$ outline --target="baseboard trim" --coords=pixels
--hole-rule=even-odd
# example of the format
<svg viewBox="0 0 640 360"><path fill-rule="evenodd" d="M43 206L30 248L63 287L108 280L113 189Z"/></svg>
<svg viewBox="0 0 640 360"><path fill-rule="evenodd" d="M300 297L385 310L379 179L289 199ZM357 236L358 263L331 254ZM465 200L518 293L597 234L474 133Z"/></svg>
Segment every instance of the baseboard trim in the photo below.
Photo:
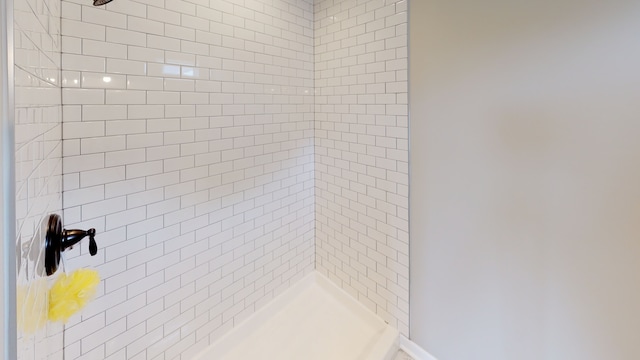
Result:
<svg viewBox="0 0 640 360"><path fill-rule="evenodd" d="M400 349L407 353L409 355L415 360L438 360L426 351L421 347L415 343L404 336L400 336Z"/></svg>

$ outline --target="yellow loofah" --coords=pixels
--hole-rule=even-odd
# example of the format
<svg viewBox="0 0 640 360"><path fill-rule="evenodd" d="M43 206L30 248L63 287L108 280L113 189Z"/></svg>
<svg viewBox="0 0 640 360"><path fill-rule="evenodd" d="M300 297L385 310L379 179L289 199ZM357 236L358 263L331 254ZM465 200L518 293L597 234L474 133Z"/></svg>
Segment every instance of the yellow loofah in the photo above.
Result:
<svg viewBox="0 0 640 360"><path fill-rule="evenodd" d="M95 296L96 288L100 281L100 278L97 271L85 269L79 269L68 275L64 273L59 276L50 291L49 304L49 320L66 322L70 317L82 309Z"/></svg>

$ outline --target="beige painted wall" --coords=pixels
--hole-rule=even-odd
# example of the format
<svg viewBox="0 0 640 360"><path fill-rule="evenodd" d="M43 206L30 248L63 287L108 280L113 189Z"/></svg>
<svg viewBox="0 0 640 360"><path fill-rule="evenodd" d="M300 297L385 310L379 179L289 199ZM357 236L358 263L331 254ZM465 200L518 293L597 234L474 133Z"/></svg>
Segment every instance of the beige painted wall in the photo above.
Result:
<svg viewBox="0 0 640 360"><path fill-rule="evenodd" d="M547 0L539 1L485 0L415 0L410 4L411 262L411 338L440 360L561 360L640 359L640 127L640 1Z"/></svg>

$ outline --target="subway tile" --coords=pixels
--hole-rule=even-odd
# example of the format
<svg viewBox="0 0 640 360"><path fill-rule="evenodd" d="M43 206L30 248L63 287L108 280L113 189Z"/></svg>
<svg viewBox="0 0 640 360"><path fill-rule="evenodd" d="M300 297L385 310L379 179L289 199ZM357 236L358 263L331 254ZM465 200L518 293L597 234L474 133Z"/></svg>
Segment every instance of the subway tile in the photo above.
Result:
<svg viewBox="0 0 640 360"><path fill-rule="evenodd" d="M131 104L146 104L146 99L147 95L145 91L135 90L106 90L106 104L114 105Z"/></svg>
<svg viewBox="0 0 640 360"><path fill-rule="evenodd" d="M100 73L82 72L81 83L82 88L107 89L126 89L126 77L122 75L108 74ZM107 96L108 98L108 91Z"/></svg>
<svg viewBox="0 0 640 360"><path fill-rule="evenodd" d="M129 120L114 120L106 122L106 135L121 135L140 134L146 132L146 120L137 120L131 119Z"/></svg>
<svg viewBox="0 0 640 360"><path fill-rule="evenodd" d="M171 38L187 40L194 41L195 39L195 30L186 27L169 24L165 24L165 36Z"/></svg>
<svg viewBox="0 0 640 360"><path fill-rule="evenodd" d="M165 90L170 91L195 91L195 81L187 79L171 79L169 78L164 80L164 86ZM178 67L175 68L177 72L176 76L178 76L180 71Z"/></svg>
<svg viewBox="0 0 640 360"><path fill-rule="evenodd" d="M148 19L155 20L161 22L174 24L175 25L179 25L181 21L180 13L173 11L165 9L161 7L150 6L148 9Z"/></svg>
<svg viewBox="0 0 640 360"><path fill-rule="evenodd" d="M128 165L127 164L126 169L127 178L135 178L142 177L159 174L163 173L163 163L159 161L154 161L150 162L149 161L141 163Z"/></svg>
<svg viewBox="0 0 640 360"><path fill-rule="evenodd" d="M80 20L65 19L64 16L61 22L62 35L65 36L74 37L97 40L100 41L105 41L106 37L106 31L105 26L98 25L84 22Z"/></svg>
<svg viewBox="0 0 640 360"><path fill-rule="evenodd" d="M61 16L66 19L81 21L81 10L82 9L81 5L68 2L65 2L61 3L62 8L61 11Z"/></svg>
<svg viewBox="0 0 640 360"><path fill-rule="evenodd" d="M145 62L126 60L108 58L106 64L107 72L111 73L131 75L146 75L147 70L147 66Z"/></svg>
<svg viewBox="0 0 640 360"><path fill-rule="evenodd" d="M80 340L85 336L93 333L105 327L105 321L104 314L99 314L84 321L80 324L77 324L66 329L65 330L65 341L69 341L69 343L73 343Z"/></svg>
<svg viewBox="0 0 640 360"><path fill-rule="evenodd" d="M160 105L128 105L128 119L147 119L160 118L164 117L164 107Z"/></svg>
<svg viewBox="0 0 640 360"><path fill-rule="evenodd" d="M149 34L147 37L147 47L154 49L168 50L173 51L180 51L180 40L178 39L168 38L164 36L160 36Z"/></svg>
<svg viewBox="0 0 640 360"><path fill-rule="evenodd" d="M348 181L335 179L335 174L352 167L366 174L367 167L403 163L403 151L385 153L398 137L387 134L367 135L366 128L376 116L399 117L401 103L405 71L402 59L402 15L394 16L387 8L371 5L372 0L362 2L352 16L344 18L344 27L314 24L314 5L306 1L255 2L255 10L224 2L214 9L207 1L120 0L104 8L87 10L88 18L100 12L112 12L86 27L72 23L62 38L74 55L85 50L82 58L67 57L68 71L96 74L78 89L105 89L101 104L78 103L67 108L69 124L89 122L89 126L64 129L70 141L67 151L104 151L101 158L74 158L71 163L77 173L75 187L91 189L100 198L80 200L85 193L68 194L76 209L86 205L90 216L98 216L104 227L117 231L135 247L116 250L112 263L125 267L105 278L106 292L131 290L133 296L147 296L129 313L110 311L105 327L127 318L127 336L118 335L99 344L92 339L84 342L104 356L136 358L185 356L198 336L192 325L201 326L196 317L180 313L195 313L200 293L195 288L195 283L213 298L225 298L223 305L205 309L210 319L242 319L273 296L273 292L286 288L295 273L312 271L315 264L331 278L356 283L364 276L340 262L348 260L374 266L392 252L376 255L374 260L349 257L353 250L338 258L322 258L331 251L322 240L316 246L312 236L298 237L316 228L323 239L338 233L326 219L343 213L341 208L351 204L353 209L344 208L344 214L368 213L357 195L347 202L334 199L358 186L357 174ZM397 312L387 304L400 286L377 292L363 287L374 294L362 301L397 317L406 316L405 305L398 299ZM279 276L277 280L261 282L262 291L254 291L242 282L230 287L233 276L251 278L250 266L263 267ZM314 88L331 96L331 106L314 108ZM380 206L376 218L397 207L407 198L402 195ZM229 274L223 282L218 275L199 279L200 265ZM365 157L348 155L342 138L362 147ZM402 165L395 176L378 184L386 190L403 181ZM342 106L371 90L365 106ZM369 228L356 226L343 232L351 236L366 236ZM162 340L175 329L182 329L181 339L169 343ZM68 20L78 21L78 6L66 6ZM198 335L209 342L211 333L228 330L218 325ZM285 251L279 242L299 239L299 246ZM361 122L365 126L362 133L340 125ZM363 114L378 101L367 119L349 115L349 110ZM367 44L376 42L376 33L362 33L368 27L378 32L381 41L367 51ZM99 87L101 73L114 78L108 86ZM80 141L85 130L102 141ZM351 54L340 46L361 46L362 52ZM337 32L333 38L318 36L314 47L314 33ZM99 211L119 210L126 195L126 209L100 216ZM249 242L238 246L232 234L240 234ZM235 249L243 261L234 261L233 252L222 253L221 249ZM258 242L268 250L264 253L251 253ZM318 9L340 6L325 0ZM161 280L158 271L166 270L172 278ZM314 168L314 151L324 154ZM250 292L250 304L236 302ZM105 207L91 207L93 201L104 201ZM68 344L70 354L80 338ZM366 74L368 63L369 69L386 75ZM78 5L75 0L63 0L63 4ZM86 34L81 29L97 29L96 33ZM316 181L323 191L312 192ZM378 229L375 221L368 224L372 231ZM394 221L394 226L405 226L404 221ZM326 63L316 63L314 72L314 56ZM317 200L318 217L313 216ZM122 16L127 16L124 30Z"/></svg>
<svg viewBox="0 0 640 360"><path fill-rule="evenodd" d="M141 1L123 0L119 0L121 1L111 3L107 5L109 11L112 11L117 13L124 14L130 16L142 17L146 17L147 12L147 8L146 4L159 6L161 4L157 1Z"/></svg>
<svg viewBox="0 0 640 360"><path fill-rule="evenodd" d="M131 90L163 90L163 79L154 77L146 76L141 76L127 75L127 88Z"/></svg>
<svg viewBox="0 0 640 360"><path fill-rule="evenodd" d="M180 0L176 0L170 4L168 4L164 7L168 10L173 12L177 12L183 14L195 15L196 13L196 5L192 3L186 1Z"/></svg>
<svg viewBox="0 0 640 360"><path fill-rule="evenodd" d="M62 54L62 65L65 70L85 71L104 72L106 68L106 59L101 57L81 55L71 54Z"/></svg>
<svg viewBox="0 0 640 360"><path fill-rule="evenodd" d="M167 64L183 65L188 66L195 66L196 59L195 55L185 53L181 52L165 51L165 60Z"/></svg>
<svg viewBox="0 0 640 360"><path fill-rule="evenodd" d="M398 143L398 138L406 138L407 124L396 126L398 118L406 115L407 107L403 100L406 93L406 61L401 60L406 48L406 39L401 28L406 22L406 9L400 1L385 5L379 2L365 1L349 11L348 15L337 24L316 19L316 60L316 92L328 95L319 99L324 104L316 114L316 129L325 129L329 131L316 132L316 152L324 155L317 169L317 188L326 190L316 192L316 225L318 240L316 247L318 270L334 280L346 290L353 293L367 306L394 325L407 323L407 298L406 289L399 293L383 286L389 283L398 284L397 272L387 271L377 273L373 271L394 260L396 253L386 245L387 238L406 230L406 222L392 220L398 208L407 207L408 197L391 194L407 181L407 174L400 172L397 165L406 162L409 152ZM352 239L367 243L383 251L363 251ZM337 5L325 0L318 4L330 12L337 10ZM335 174L349 175L343 171L347 168L355 172L346 182ZM342 222L343 214L357 218L359 223ZM341 140L350 141L349 147L354 153L345 152ZM339 257L335 251L335 245L341 248ZM387 173L398 174L388 178ZM349 197L349 201L343 201L343 196ZM378 125L372 125L374 118ZM407 332L404 326L400 332Z"/></svg>
<svg viewBox="0 0 640 360"><path fill-rule="evenodd" d="M138 34L149 34L164 35L164 27L162 22L130 16L129 15L127 23L127 29Z"/></svg>
<svg viewBox="0 0 640 360"><path fill-rule="evenodd" d="M136 163L144 162L146 158L144 149L132 149L130 150L112 151L105 153L105 166L115 166Z"/></svg>
<svg viewBox="0 0 640 360"><path fill-rule="evenodd" d="M151 161L172 158L180 156L180 149L179 145L169 145L165 146L152 147L146 148L147 156L147 161Z"/></svg>
<svg viewBox="0 0 640 360"><path fill-rule="evenodd" d="M68 157L64 163L63 170L66 173L80 172L90 170L102 168L104 165L104 154L93 154L91 155L83 155Z"/></svg>
<svg viewBox="0 0 640 360"><path fill-rule="evenodd" d="M113 197L135 193L145 190L145 179L141 178L136 179L130 179L106 184L104 187L105 197Z"/></svg>
<svg viewBox="0 0 640 360"><path fill-rule="evenodd" d="M79 205L87 204L104 199L104 186L94 186L92 187L88 187L75 190L66 191L64 192L65 206L71 207Z"/></svg>
<svg viewBox="0 0 640 360"><path fill-rule="evenodd" d="M120 181L125 179L125 167L112 167L110 168L98 169L86 171L79 172L79 183L83 188L87 187L91 187L96 185L100 185Z"/></svg>
<svg viewBox="0 0 640 360"><path fill-rule="evenodd" d="M123 105L83 105L82 108L82 120L85 121L112 120L122 119L122 120L126 119L127 115L127 107Z"/></svg>
<svg viewBox="0 0 640 360"><path fill-rule="evenodd" d="M62 81L62 85L66 87L80 87L81 85L80 78L81 80L80 74L82 74L78 71L62 71L62 78L61 76Z"/></svg>
<svg viewBox="0 0 640 360"><path fill-rule="evenodd" d="M103 25L108 27L121 28L126 28L127 21L127 17L125 15L107 11L87 6L82 6L82 22L90 24Z"/></svg>
<svg viewBox="0 0 640 360"><path fill-rule="evenodd" d="M127 149L142 148L146 148L163 145L163 138L162 134L158 133L146 133L144 134L132 134L127 136Z"/></svg>
<svg viewBox="0 0 640 360"><path fill-rule="evenodd" d="M80 141L81 141L81 154L106 153L125 149L125 136L109 136L93 138L83 136Z"/></svg>
<svg viewBox="0 0 640 360"><path fill-rule="evenodd" d="M85 122L74 122L63 124L63 139L70 139L88 137L95 137L104 136L104 122L100 121L89 121Z"/></svg>
<svg viewBox="0 0 640 360"><path fill-rule="evenodd" d="M149 91L147 97L147 104L162 104L166 105L171 104L180 104L180 93L175 91Z"/></svg>
<svg viewBox="0 0 640 360"><path fill-rule="evenodd" d="M82 52L82 39L78 38L74 38L66 37L66 38L65 42L61 44L61 52L64 54L81 54Z"/></svg>
<svg viewBox="0 0 640 360"><path fill-rule="evenodd" d="M128 49L128 60L135 60L148 62L152 62L163 63L164 61L164 54L163 50L151 49L147 47L129 46Z"/></svg>
<svg viewBox="0 0 640 360"><path fill-rule="evenodd" d="M106 41L111 43L129 45L140 46L145 47L147 38L145 33L108 27L106 29Z"/></svg>
<svg viewBox="0 0 640 360"><path fill-rule="evenodd" d="M109 199L102 201L98 201L83 205L81 211L82 209L82 220L92 219L100 216L104 216L110 214L126 210L126 197L120 197L116 198Z"/></svg>
<svg viewBox="0 0 640 360"><path fill-rule="evenodd" d="M135 223L144 220L146 216L146 210L143 206L138 208L136 208L120 212L113 214L107 215L105 219L105 226L106 230L110 230L119 227Z"/></svg>

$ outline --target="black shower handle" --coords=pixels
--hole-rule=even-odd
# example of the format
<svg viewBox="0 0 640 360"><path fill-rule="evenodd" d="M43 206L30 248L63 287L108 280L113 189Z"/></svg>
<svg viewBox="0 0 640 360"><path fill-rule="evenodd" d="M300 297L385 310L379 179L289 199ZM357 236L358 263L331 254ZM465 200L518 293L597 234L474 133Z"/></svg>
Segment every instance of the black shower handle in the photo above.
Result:
<svg viewBox="0 0 640 360"><path fill-rule="evenodd" d="M95 256L97 253L97 244L94 236L90 236L89 250L91 255L91 256ZM89 230L94 230L94 232L95 234L95 229L94 229L93 228Z"/></svg>
<svg viewBox="0 0 640 360"><path fill-rule="evenodd" d="M74 229L68 230L62 228L62 222L60 216L56 214L50 214L48 221L45 242L45 267L47 275L53 275L58 267L60 261L61 253L67 249L71 248L83 239L88 236L90 241L89 246L89 251L92 256L97 255L97 244L95 240L96 229L92 228L87 230Z"/></svg>
<svg viewBox="0 0 640 360"><path fill-rule="evenodd" d="M87 230L74 229L70 230L63 230L61 247L61 251L71 248L80 241L88 235L90 239L90 254L94 257L97 253L97 245L95 241L95 234L96 232L94 228Z"/></svg>

